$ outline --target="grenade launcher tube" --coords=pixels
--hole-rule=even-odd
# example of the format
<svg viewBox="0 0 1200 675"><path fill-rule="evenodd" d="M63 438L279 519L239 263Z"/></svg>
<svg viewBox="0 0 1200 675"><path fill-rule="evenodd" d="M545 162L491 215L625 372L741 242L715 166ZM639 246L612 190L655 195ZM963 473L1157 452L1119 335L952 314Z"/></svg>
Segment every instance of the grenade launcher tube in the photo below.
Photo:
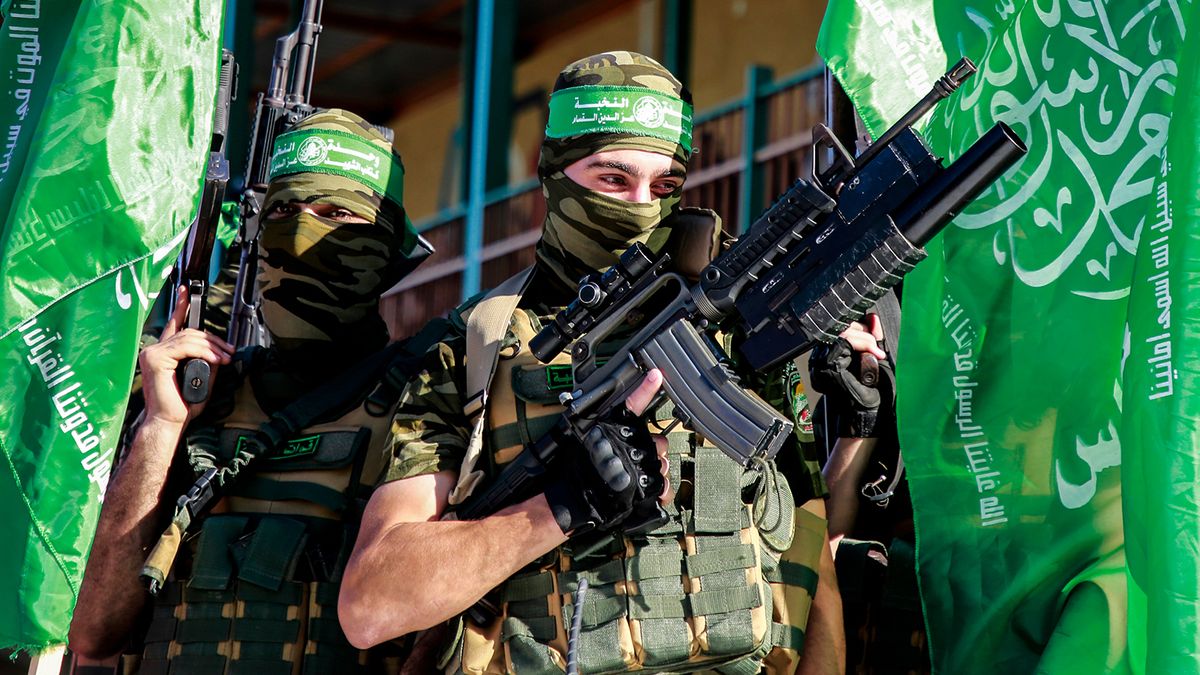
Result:
<svg viewBox="0 0 1200 675"><path fill-rule="evenodd" d="M968 204L1027 152L1025 144L1007 124L997 123L962 155L898 210L894 219L897 226L907 239L916 246L923 247Z"/></svg>

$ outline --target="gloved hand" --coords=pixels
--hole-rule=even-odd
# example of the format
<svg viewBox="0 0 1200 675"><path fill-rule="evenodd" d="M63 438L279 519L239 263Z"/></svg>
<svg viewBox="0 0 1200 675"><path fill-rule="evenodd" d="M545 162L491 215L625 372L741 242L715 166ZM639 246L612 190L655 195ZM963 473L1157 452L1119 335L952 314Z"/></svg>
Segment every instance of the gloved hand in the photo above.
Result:
<svg viewBox="0 0 1200 675"><path fill-rule="evenodd" d="M837 433L841 437L872 437L895 417L894 373L887 359L877 360L872 354L856 352L845 338L839 338L834 344L820 344L811 351L809 366L813 388L828 397L827 409L836 415L839 423ZM875 364L871 372L863 374L861 364L865 361Z"/></svg>
<svg viewBox="0 0 1200 675"><path fill-rule="evenodd" d="M639 514L638 521L645 521L647 512L662 513L658 500L664 489L664 480L660 470L661 464L654 441L644 420L620 406L599 423L581 441L565 436L558 439L561 460L557 462L545 495L559 526L565 534L574 535L595 529L609 530L621 525L633 514ZM646 525L641 522L632 525Z"/></svg>

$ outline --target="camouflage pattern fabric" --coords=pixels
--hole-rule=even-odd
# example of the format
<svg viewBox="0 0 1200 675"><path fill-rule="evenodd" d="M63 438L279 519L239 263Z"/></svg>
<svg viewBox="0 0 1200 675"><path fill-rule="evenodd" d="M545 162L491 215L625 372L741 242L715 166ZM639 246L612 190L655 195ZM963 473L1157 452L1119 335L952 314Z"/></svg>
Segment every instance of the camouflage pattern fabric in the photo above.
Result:
<svg viewBox="0 0 1200 675"><path fill-rule="evenodd" d="M463 317L459 313L469 314L469 307L454 311L446 335L425 354L425 367L403 390L392 424L393 457L382 482L445 471L458 471L466 451L470 429L463 408L465 396L465 361L466 343ZM789 465L784 470L798 504L827 495L827 490L819 471L815 445L795 437L785 444L777 458L782 465L786 457ZM783 368L773 373L739 372L740 376L770 404L786 414L793 408L785 393L790 374ZM533 325L543 325L552 320L560 307L519 307ZM502 342L500 368L506 365L504 357L518 347L519 341L511 329Z"/></svg>
<svg viewBox="0 0 1200 675"><path fill-rule="evenodd" d="M581 188L562 173L569 165L598 152L626 149L642 150L673 157L686 169L690 153L680 144L660 139L626 133L594 133L562 138L546 138L541 145L539 172L547 205L543 236L537 247L537 257L540 264L553 272L558 279L573 289L583 275L612 266L623 251L636 242L646 243L653 248L666 240L670 231L651 232L662 220L675 211L681 197L681 189L672 195L643 204L633 204ZM572 63L559 74L554 91L566 88L599 85L637 86L672 95L691 103L691 95L673 75L654 60L636 53L620 51L598 54Z"/></svg>
<svg viewBox="0 0 1200 675"><path fill-rule="evenodd" d="M465 317L453 316L450 328L440 343L426 354L426 368L404 388L392 425L394 455L384 480L389 481L441 471L458 471L466 451L469 435L468 421L463 411L465 376ZM555 365L532 364L526 346L531 326L544 326L558 308L535 303L526 296L525 306L518 309L502 342L497 380L493 385L483 469L492 477L531 440L543 434L558 412L557 392L570 383L549 375L562 372L561 360ZM784 556L789 562L768 575L773 599L758 626L766 619L796 627L784 632L792 637L770 653L766 673L791 672L796 666L816 577L816 561L809 558L823 545L824 521L803 529L797 524L796 546ZM505 633L504 649L493 651L495 636L486 627L469 624L460 647L463 673L555 672L554 668L531 667L533 655L545 653L552 659L557 652L541 639L531 641ZM797 459L788 481L779 480L777 485L795 484L795 503L803 503L825 493L810 446L794 436L780 454ZM610 659L635 653L627 640L607 643L617 624L604 623L593 637L589 659ZM761 384L771 403L781 410L791 409L784 393L789 374L779 371L770 374L742 372L748 383ZM681 427L669 435L671 467L693 466L697 437ZM535 610L530 602L519 602L524 622L538 626L559 615L554 608L563 599L551 592ZM741 541L744 536L785 548L792 535L757 534L747 531L732 538ZM639 582L628 587L665 593L679 578ZM709 652L696 652L695 663L665 669L674 672L690 672L711 663ZM760 515L765 528L779 521L779 511L765 507ZM513 654L514 665L507 666L486 654ZM588 672L627 672L618 662ZM736 470L736 465L720 454L718 466ZM571 562L572 570L606 562ZM605 585L598 592L614 592L615 603L625 596ZM665 427L670 411L659 410L659 424ZM637 555L644 546L633 542L629 555ZM764 574L776 569L764 561ZM767 647L750 661L761 660ZM679 553L678 542L667 548ZM646 651L663 659L661 651ZM532 582L517 580L518 588ZM519 610L512 608L509 624ZM541 578L546 572L527 572ZM789 491L786 504L794 503Z"/></svg>
<svg viewBox="0 0 1200 675"><path fill-rule="evenodd" d="M413 229L401 205L352 179L328 174L298 173L275 179L265 197L266 214L279 205L293 202L336 205L370 222L347 223L302 212L282 219L263 218L259 275L263 318L277 351L284 360L310 367L322 365L309 362L314 352L330 353L329 344L339 345L335 352L353 360L382 347L387 341L386 327L376 310L379 297L433 251L430 245ZM385 138L361 118L347 111L331 110L307 118L296 127L349 131L390 149Z"/></svg>

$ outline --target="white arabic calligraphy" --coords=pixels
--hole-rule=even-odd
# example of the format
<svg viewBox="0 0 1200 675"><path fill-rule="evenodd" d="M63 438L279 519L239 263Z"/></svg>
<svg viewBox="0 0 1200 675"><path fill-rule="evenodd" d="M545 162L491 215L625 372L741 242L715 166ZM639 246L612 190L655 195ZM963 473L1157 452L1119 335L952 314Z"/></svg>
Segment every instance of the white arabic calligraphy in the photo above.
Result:
<svg viewBox="0 0 1200 675"><path fill-rule="evenodd" d="M1026 4L1019 12L1008 1L997 5L994 12L967 10L974 27L994 43L976 76L966 81L957 107L973 116L980 134L997 118L1010 123L1033 151L1017 165L1021 181L1012 181L1013 193L994 186L988 205L966 210L954 223L967 230L994 229L993 247L995 263L1011 267L1020 282L1034 288L1061 283L1078 296L1107 301L1127 298L1139 237L1153 198L1153 178L1165 145L1168 122L1163 99L1174 94L1178 66L1173 56L1183 50L1163 48L1166 41L1181 46L1184 25L1178 1L1155 0L1144 5L1103 3L1096 0L1051 0ZM1013 20L1003 33L993 39L995 16ZM959 42L978 41L979 35L960 35ZM1054 204L1039 203L1040 195L1049 195ZM1040 44L1026 36L1045 35Z"/></svg>

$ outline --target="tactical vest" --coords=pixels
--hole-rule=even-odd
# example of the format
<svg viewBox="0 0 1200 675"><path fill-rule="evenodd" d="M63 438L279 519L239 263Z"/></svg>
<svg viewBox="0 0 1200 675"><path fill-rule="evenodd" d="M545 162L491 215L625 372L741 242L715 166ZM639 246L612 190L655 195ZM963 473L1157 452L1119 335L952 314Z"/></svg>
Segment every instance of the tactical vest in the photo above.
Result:
<svg viewBox="0 0 1200 675"><path fill-rule="evenodd" d="M647 670L651 672L694 672L713 667L718 673L737 673L792 672L798 662L824 536L824 520L795 506L786 481L771 461L747 471L698 436L679 427L669 435L671 480L677 496L666 525L643 535L567 542L497 588L501 614L486 626L466 620L447 672L470 674L557 673L565 669L568 627L576 610L583 612L579 656L580 671L592 675ZM546 366L537 361L526 346L541 327L539 319L518 309L503 341L486 411L484 469L492 477L526 445L547 432L562 411L557 396L572 387L568 350ZM658 410L650 428L661 432L672 420L669 402ZM580 578L587 578L590 587L580 609L572 604Z"/></svg>
<svg viewBox="0 0 1200 675"><path fill-rule="evenodd" d="M380 651L364 652L349 645L335 615L340 578L356 533L362 505L387 466L389 431L394 404L381 406L370 398L335 420L307 427L242 473L203 522L185 557L158 598L145 644L142 675L171 673L281 675L385 672L381 659L399 660ZM240 445L268 418L257 403L248 377L236 391L232 412L215 426L194 432L188 440L228 463Z"/></svg>

